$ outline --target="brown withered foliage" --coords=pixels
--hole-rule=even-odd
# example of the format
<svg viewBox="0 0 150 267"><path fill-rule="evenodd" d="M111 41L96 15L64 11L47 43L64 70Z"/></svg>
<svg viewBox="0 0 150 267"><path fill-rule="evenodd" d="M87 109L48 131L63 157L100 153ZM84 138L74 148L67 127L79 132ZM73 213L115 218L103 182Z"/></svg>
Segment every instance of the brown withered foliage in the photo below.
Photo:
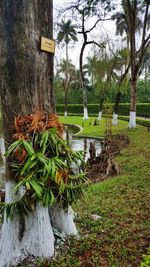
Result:
<svg viewBox="0 0 150 267"><path fill-rule="evenodd" d="M58 133L58 135L62 137L63 132L63 128L62 124L58 121L58 116L55 114L46 114L42 111L35 111L37 112L30 114L32 115L23 115L25 116L18 115L15 119L13 127L14 129L13 139L18 140L18 139L23 140L31 139L30 138L31 135L32 137L33 133L43 132L45 130L52 128L56 128Z"/></svg>
<svg viewBox="0 0 150 267"><path fill-rule="evenodd" d="M65 169L61 170L58 170L56 174L56 180L58 184L60 184L62 180L63 180L66 185L68 180L69 174L69 170Z"/></svg>
<svg viewBox="0 0 150 267"><path fill-rule="evenodd" d="M16 117L15 118L13 125L14 132L13 135L13 139L16 140L30 140L32 137L34 133L38 133L42 132L51 128L56 128L59 136L62 137L63 133L63 126L58 120L58 116L55 114L47 114L40 110L37 110L37 111L29 115L25 115L23 116L19 115ZM19 162L23 162L26 156L26 150L24 149L20 150L18 148L15 152L15 156L18 161L19 159Z"/></svg>

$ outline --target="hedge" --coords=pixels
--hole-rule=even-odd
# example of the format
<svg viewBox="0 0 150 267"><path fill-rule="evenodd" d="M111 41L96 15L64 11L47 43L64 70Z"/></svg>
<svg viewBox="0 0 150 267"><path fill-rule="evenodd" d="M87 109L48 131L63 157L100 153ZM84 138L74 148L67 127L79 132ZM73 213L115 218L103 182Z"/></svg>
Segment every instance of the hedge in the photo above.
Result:
<svg viewBox="0 0 150 267"><path fill-rule="evenodd" d="M138 103L137 106L136 115L142 117L150 117L150 103ZM68 114L83 114L83 105L81 104L68 104ZM119 107L119 115L129 116L130 106L130 104L128 103L121 103ZM98 114L99 110L99 104L88 104L88 109L89 115L96 114ZM63 115L64 111L64 106L63 104L59 104L57 105L56 106L56 110L58 114L62 113ZM115 104L112 104L112 108L114 105ZM110 105L111 107L111 104Z"/></svg>
<svg viewBox="0 0 150 267"><path fill-rule="evenodd" d="M149 129L150 125L150 120L143 119L139 118L137 118L136 121L137 124L143 126L148 127ZM129 121L129 117L125 116L118 116L118 119L126 121Z"/></svg>

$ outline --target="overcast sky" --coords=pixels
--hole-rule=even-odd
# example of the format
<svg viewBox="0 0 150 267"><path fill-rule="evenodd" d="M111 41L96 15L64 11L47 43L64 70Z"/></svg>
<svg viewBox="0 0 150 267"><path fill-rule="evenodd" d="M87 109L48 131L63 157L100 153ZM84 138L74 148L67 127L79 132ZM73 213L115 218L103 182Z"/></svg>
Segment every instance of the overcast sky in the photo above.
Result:
<svg viewBox="0 0 150 267"><path fill-rule="evenodd" d="M88 38L91 38L92 39L99 35L99 40L104 41L101 39L105 39L108 37L112 39L112 40L116 39L115 34L115 22L109 21L107 21L107 22L99 24L96 29L93 33L93 35ZM74 64L78 67L79 67L79 56L81 47L82 37L80 36L78 36L79 40L79 42L75 43L73 48L73 44L70 44L69 51L70 58ZM54 0L53 5L54 3L54 19L56 23L56 11L57 9L62 7L62 9L67 2L69 5L70 1L68 0ZM57 60L58 61L63 58L65 58L65 50L57 46L56 47L56 53L55 57ZM92 53L91 51L92 47L90 45L86 47L84 54L84 64L85 62L85 58L91 54ZM115 41L116 45L119 45L120 43L120 39L118 36L118 40ZM54 37L56 40L57 34L55 29L55 25L54 27ZM119 0L117 0L117 3L121 1Z"/></svg>

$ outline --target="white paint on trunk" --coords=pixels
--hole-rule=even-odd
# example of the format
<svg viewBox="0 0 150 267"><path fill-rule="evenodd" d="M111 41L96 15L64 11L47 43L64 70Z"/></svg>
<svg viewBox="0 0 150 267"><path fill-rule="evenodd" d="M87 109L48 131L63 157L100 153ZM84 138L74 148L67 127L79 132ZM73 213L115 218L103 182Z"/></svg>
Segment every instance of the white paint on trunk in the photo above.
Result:
<svg viewBox="0 0 150 267"><path fill-rule="evenodd" d="M101 110L98 114L98 119L97 117L98 121L102 120L102 112Z"/></svg>
<svg viewBox="0 0 150 267"><path fill-rule="evenodd" d="M14 219L11 221L9 218L7 221L6 217L6 213L5 212L4 218L4 222L2 226L1 232L0 249L0 267L5 267L12 266L18 263L21 259L21 250L20 248L21 244L19 240L19 217L15 216L14 215ZM16 198L13 191L12 190L14 183L12 182L6 182L5 190L5 202L9 203L15 200Z"/></svg>
<svg viewBox="0 0 150 267"><path fill-rule="evenodd" d="M4 138L1 137L0 140L0 151L4 164L5 164L6 159L4 155L5 153L5 149Z"/></svg>
<svg viewBox="0 0 150 267"><path fill-rule="evenodd" d="M129 125L129 128L136 128L136 112L130 111Z"/></svg>
<svg viewBox="0 0 150 267"><path fill-rule="evenodd" d="M117 125L118 123L118 114L113 113L112 125Z"/></svg>
<svg viewBox="0 0 150 267"><path fill-rule="evenodd" d="M51 208L51 207L49 208L51 220L53 227L57 229L61 232L63 232L67 235L76 235L78 234L74 221L73 222L74 217L74 213L71 207L68 208L68 211L64 211L58 207Z"/></svg>
<svg viewBox="0 0 150 267"><path fill-rule="evenodd" d="M25 231L22 242L22 250L26 252L24 253L30 254L36 257L40 257L47 258L51 257L54 253L54 236L52 231L52 227L50 221L48 210L49 209L42 206L40 205L42 204L38 204L32 213L29 213L25 220Z"/></svg>
<svg viewBox="0 0 150 267"><path fill-rule="evenodd" d="M85 120L89 119L88 115L88 111L87 108L84 108L84 115L83 119Z"/></svg>
<svg viewBox="0 0 150 267"><path fill-rule="evenodd" d="M21 234L22 238L20 238L20 227L23 219L15 215L12 221L10 219L6 220L6 215L5 213L4 222L1 230L0 251L0 267L8 267L13 266L23 260L26 256L31 255L40 257L47 258L51 257L54 253L54 236L53 234L49 216L48 209L43 207L39 203L34 211L30 213L25 219L24 230ZM6 202L8 203L16 200L16 196L12 190L14 183L10 181L6 183ZM23 189L21 193L22 195Z"/></svg>
<svg viewBox="0 0 150 267"><path fill-rule="evenodd" d="M67 115L67 111L64 112L64 117L67 117L68 113Z"/></svg>

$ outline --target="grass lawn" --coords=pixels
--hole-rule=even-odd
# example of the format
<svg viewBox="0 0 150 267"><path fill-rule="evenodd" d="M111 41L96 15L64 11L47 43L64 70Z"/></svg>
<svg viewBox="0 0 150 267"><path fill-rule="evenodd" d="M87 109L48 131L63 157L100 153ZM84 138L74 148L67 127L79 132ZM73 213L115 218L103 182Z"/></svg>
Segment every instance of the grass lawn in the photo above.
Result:
<svg viewBox="0 0 150 267"><path fill-rule="evenodd" d="M127 129L128 123L123 121L119 121L119 125L113 128L113 133L121 132L128 135L130 143L126 148L122 150L120 154L116 159L119 164L122 173L118 176L90 186L84 198L76 203L73 208L77 214L76 219L76 223L80 235L79 239L69 238L59 251L54 260L43 263L38 263L34 266L69 267L110 267L139 267L143 254L147 253L150 230L150 222L149 218L150 210L149 200L150 196L150 134L145 127L139 126L135 129ZM99 137L104 135L105 129L105 120L103 120L99 126L88 125L90 120L93 125L94 117L84 123L84 129L81 135L95 136ZM72 117L64 118L60 118L63 123L77 124L82 126L82 117ZM91 215L96 214L100 216L99 220L94 221ZM143 265L142 267L150 266L150 265Z"/></svg>
<svg viewBox="0 0 150 267"><path fill-rule="evenodd" d="M92 185L89 189L85 197L74 206L74 209L77 213L76 223L80 233L80 239L69 239L65 246L63 246L62 251L57 256L50 266L69 266L86 266L84 267L93 266L97 267L100 266L105 267L109 266L114 267L134 267L139 266L144 253L147 251L150 231L150 222L149 218L150 210L149 204L150 194L150 133L146 128L138 126L138 128L131 130L127 129L127 122L119 121L119 126L112 130L116 132L122 132L130 137L130 143L128 147L121 151L121 153L116 159L120 166L121 170L121 175L107 180L101 183ZM104 127L105 121L102 122L100 126L88 127L89 120L84 123L84 131L80 134L99 136L104 134ZM61 122L82 125L82 118L78 117L61 118ZM96 214L100 216L99 220L95 221L92 219L91 214ZM89 119L93 122L94 118Z"/></svg>
<svg viewBox="0 0 150 267"><path fill-rule="evenodd" d="M89 120L84 120L84 122L82 117L74 116L66 117L60 116L60 121L65 124L75 124L80 126L83 127L83 131L79 134L82 135L89 136L100 137L105 136L106 126L106 120L104 117L101 122L100 120L100 125L98 125L94 126L94 122L96 118L91 116ZM128 122L127 121L119 120L119 122L117 126L112 126L112 132L115 134L120 133L124 133L126 130L128 126ZM140 126L137 126L137 128L138 130Z"/></svg>

